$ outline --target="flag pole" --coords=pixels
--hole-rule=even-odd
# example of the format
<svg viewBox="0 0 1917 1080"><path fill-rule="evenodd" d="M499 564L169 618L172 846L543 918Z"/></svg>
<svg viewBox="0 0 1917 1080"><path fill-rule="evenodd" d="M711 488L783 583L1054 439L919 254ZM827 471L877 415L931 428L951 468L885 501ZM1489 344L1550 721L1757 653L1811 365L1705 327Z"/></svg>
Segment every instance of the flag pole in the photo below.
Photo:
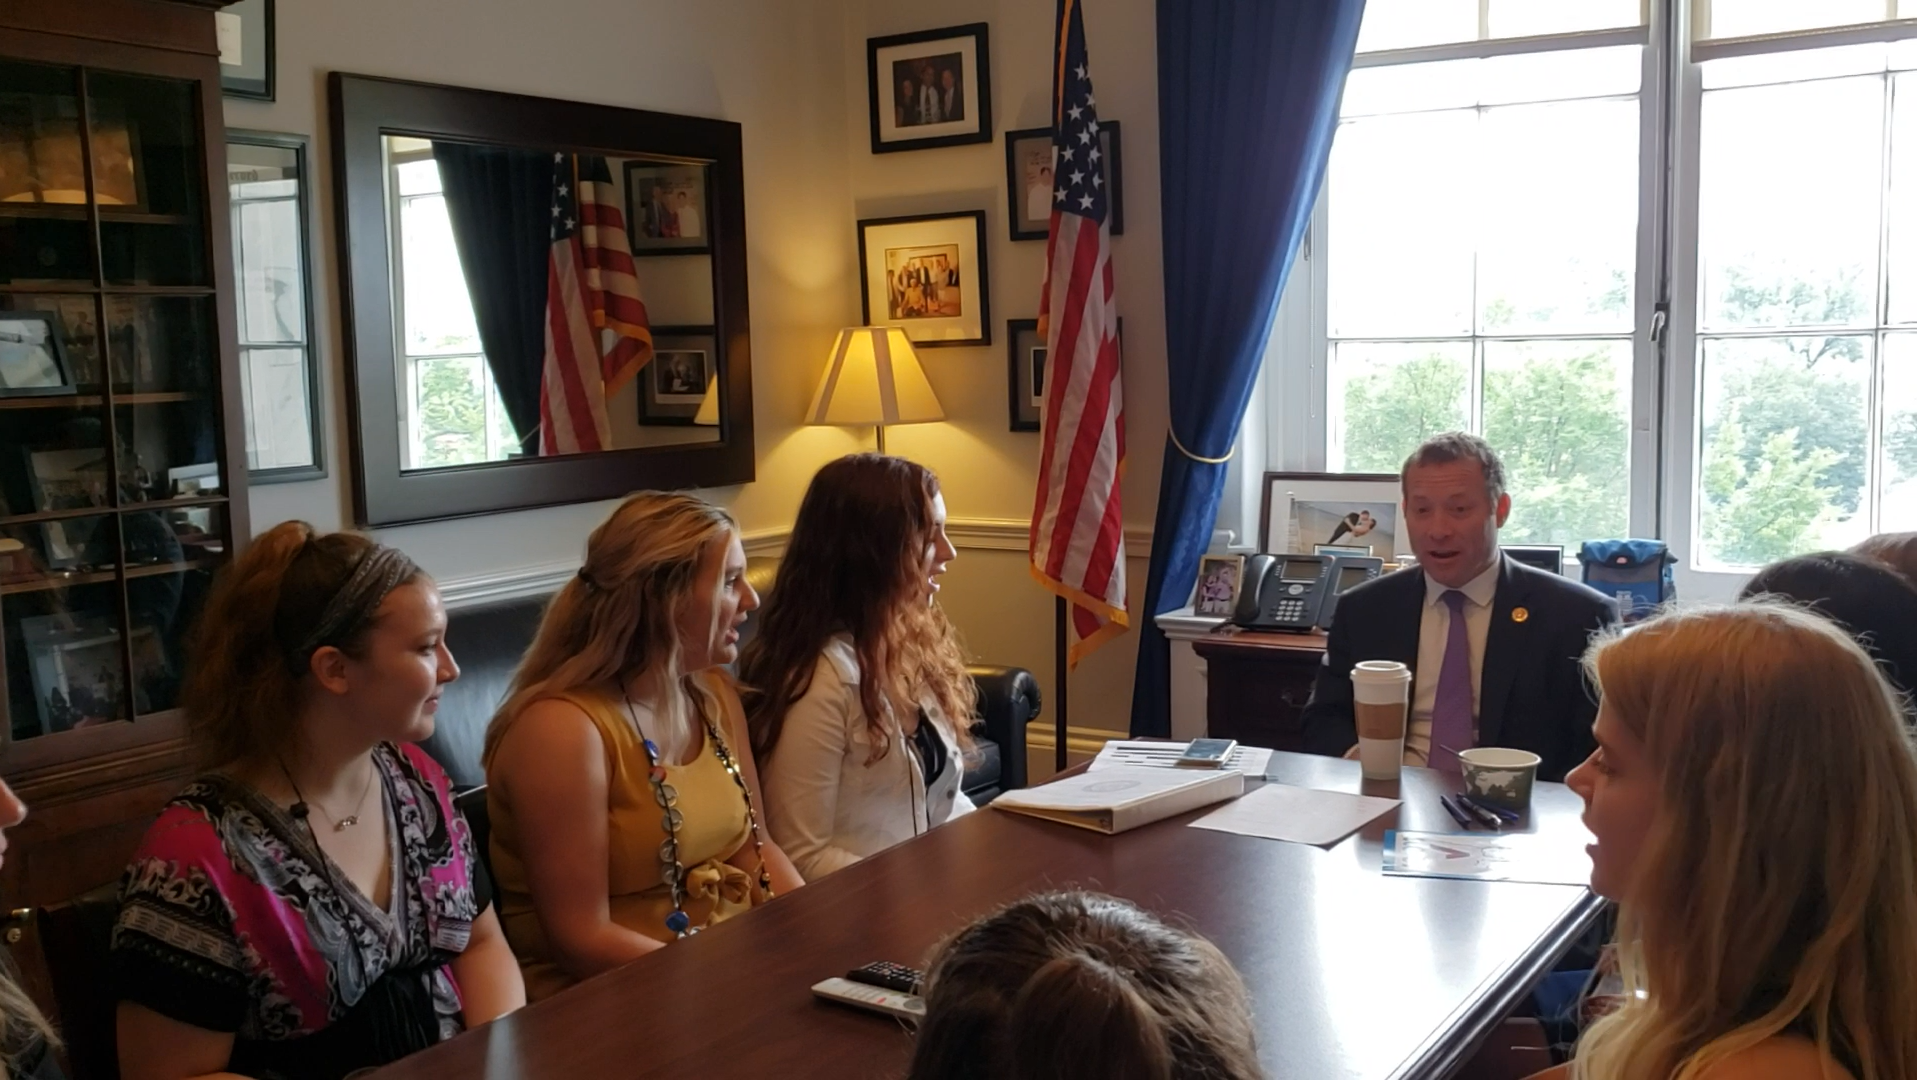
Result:
<svg viewBox="0 0 1917 1080"><path fill-rule="evenodd" d="M1055 600L1055 688L1056 704L1054 712L1055 747L1055 771L1061 772L1066 768L1067 750L1068 712L1067 708L1069 671L1067 633L1069 606L1065 598L1059 595Z"/></svg>

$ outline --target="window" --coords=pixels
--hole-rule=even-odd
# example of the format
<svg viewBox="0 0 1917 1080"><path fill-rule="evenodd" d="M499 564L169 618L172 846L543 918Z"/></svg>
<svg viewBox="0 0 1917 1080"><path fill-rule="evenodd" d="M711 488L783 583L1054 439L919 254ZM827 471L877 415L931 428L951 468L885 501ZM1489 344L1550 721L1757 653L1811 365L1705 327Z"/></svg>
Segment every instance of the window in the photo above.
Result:
<svg viewBox="0 0 1917 1080"><path fill-rule="evenodd" d="M406 413L406 469L429 468L504 460L519 446L486 362L442 190L438 169L429 151L393 156L392 178L397 224L394 234L403 286L395 305L401 307L405 382L399 398Z"/></svg>
<svg viewBox="0 0 1917 1080"><path fill-rule="evenodd" d="M1268 467L1390 473L1425 436L1454 427L1483 434L1504 455L1514 500L1506 541L1575 546L1585 538L1662 535L1681 557L1681 574L1737 572L1801 551L1849 544L1873 531L1917 528L1917 0L1690 0L1492 0L1370 0L1320 203L1275 328L1260 414L1247 431L1269 430Z"/></svg>

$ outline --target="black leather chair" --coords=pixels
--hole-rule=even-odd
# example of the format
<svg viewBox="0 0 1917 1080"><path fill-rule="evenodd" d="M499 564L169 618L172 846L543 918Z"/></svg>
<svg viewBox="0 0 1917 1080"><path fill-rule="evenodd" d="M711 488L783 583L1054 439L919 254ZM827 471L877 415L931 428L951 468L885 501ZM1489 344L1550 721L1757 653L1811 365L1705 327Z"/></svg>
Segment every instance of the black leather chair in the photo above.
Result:
<svg viewBox="0 0 1917 1080"><path fill-rule="evenodd" d="M118 1080L116 1017L109 960L112 929L119 915L119 883L114 882L36 910L33 922L51 986L56 1024L61 1034L74 1080Z"/></svg>
<svg viewBox="0 0 1917 1080"><path fill-rule="evenodd" d="M447 686L441 698L434 735L423 746L446 769L458 791L485 784L481 758L485 730L539 624L547 597L498 601L459 608L450 613L447 642L462 672L459 679ZM963 779L963 791L981 806L1002 791L1026 786L1026 727L1041 711L1038 683L1029 671L1015 667L979 665L969 668L979 692L978 714L973 730L978 753ZM753 559L747 577L762 594L769 589L774 560ZM753 619L741 628L742 644L753 631Z"/></svg>

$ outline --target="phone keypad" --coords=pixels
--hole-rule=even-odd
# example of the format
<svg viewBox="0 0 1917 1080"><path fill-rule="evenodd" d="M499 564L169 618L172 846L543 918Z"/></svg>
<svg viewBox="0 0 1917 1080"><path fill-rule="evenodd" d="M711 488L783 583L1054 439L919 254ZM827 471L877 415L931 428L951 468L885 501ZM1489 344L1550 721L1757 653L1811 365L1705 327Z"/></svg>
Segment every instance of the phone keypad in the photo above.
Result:
<svg viewBox="0 0 1917 1080"><path fill-rule="evenodd" d="M1273 602L1270 609L1269 618L1274 621L1300 621L1306 616L1305 603L1302 599L1282 598Z"/></svg>

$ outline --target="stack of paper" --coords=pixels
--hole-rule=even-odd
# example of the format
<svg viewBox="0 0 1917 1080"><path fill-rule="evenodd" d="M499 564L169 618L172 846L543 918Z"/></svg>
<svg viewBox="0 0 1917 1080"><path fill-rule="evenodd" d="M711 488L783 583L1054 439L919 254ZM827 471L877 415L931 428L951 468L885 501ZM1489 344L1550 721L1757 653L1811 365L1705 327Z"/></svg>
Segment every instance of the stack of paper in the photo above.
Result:
<svg viewBox="0 0 1917 1080"><path fill-rule="evenodd" d="M1113 740L1106 743L1089 767L1092 772L1117 766L1175 767L1187 747L1186 743L1142 740ZM1257 747L1237 746L1219 769L1239 772L1250 778L1261 779L1265 776L1273 750Z"/></svg>
<svg viewBox="0 0 1917 1080"><path fill-rule="evenodd" d="M1399 800L1273 784L1268 784L1238 800L1190 823L1194 827L1318 846L1332 845L1399 805Z"/></svg>
<svg viewBox="0 0 1917 1080"><path fill-rule="evenodd" d="M1117 766L1095 772L1087 772L1036 787L1005 792L988 804L997 809L1026 814L1107 833L1122 832L1213 803L1243 795L1245 776L1234 770L1177 770L1152 767Z"/></svg>

